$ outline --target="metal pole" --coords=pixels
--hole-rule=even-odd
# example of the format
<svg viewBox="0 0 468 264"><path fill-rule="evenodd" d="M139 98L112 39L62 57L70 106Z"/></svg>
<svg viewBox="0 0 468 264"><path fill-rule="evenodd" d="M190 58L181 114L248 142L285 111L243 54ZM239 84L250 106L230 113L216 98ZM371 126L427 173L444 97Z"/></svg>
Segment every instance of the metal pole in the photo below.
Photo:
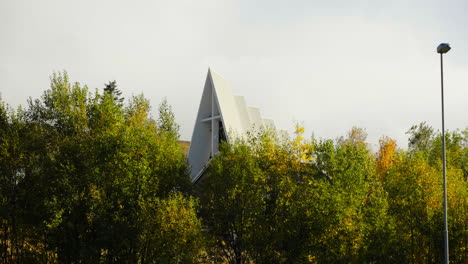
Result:
<svg viewBox="0 0 468 264"><path fill-rule="evenodd" d="M211 133L211 153L210 157L212 157L215 155L214 150L215 152L214 141L214 110L215 98L214 85L212 85L211 96Z"/></svg>
<svg viewBox="0 0 468 264"><path fill-rule="evenodd" d="M447 264L449 263L449 252L448 235L448 231L447 208L447 197L446 174L446 164L445 139L444 116L444 94L443 71L443 55L441 52L440 56L441 66L441 88L442 122L442 151L443 173L443 193L444 199L443 203L444 217L444 259L445 259L444 263Z"/></svg>

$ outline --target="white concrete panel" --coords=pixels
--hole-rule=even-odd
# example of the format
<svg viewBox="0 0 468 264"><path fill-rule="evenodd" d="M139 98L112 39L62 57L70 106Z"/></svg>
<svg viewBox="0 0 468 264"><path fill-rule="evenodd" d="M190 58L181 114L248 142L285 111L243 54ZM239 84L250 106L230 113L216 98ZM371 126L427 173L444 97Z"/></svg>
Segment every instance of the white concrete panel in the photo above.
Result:
<svg viewBox="0 0 468 264"><path fill-rule="evenodd" d="M247 109L247 105L244 97L242 96L234 96L236 102L239 115L239 119L240 119L242 127L242 134L246 133L251 127L251 124L249 116Z"/></svg>
<svg viewBox="0 0 468 264"><path fill-rule="evenodd" d="M223 122L228 133L232 131L232 132L237 133L243 133L242 125L240 120L236 102L235 101L230 88L228 82L225 80L218 74L211 70L210 69L210 73L215 91L216 96Z"/></svg>
<svg viewBox="0 0 468 264"><path fill-rule="evenodd" d="M253 128L257 129L263 126L263 120L262 120L259 108L248 106L247 110L250 121L250 129Z"/></svg>
<svg viewBox="0 0 468 264"><path fill-rule="evenodd" d="M275 125L273 120L272 119L264 118L263 119L263 126L270 128L275 129Z"/></svg>
<svg viewBox="0 0 468 264"><path fill-rule="evenodd" d="M191 174L192 180L196 175L203 167L207 160L209 160L211 153L211 122L203 122L201 120L211 116L211 111L212 103L211 96L213 88L211 82L209 74L206 79L204 88L201 99L200 104L195 123L190 146L188 154L188 161L191 167Z"/></svg>

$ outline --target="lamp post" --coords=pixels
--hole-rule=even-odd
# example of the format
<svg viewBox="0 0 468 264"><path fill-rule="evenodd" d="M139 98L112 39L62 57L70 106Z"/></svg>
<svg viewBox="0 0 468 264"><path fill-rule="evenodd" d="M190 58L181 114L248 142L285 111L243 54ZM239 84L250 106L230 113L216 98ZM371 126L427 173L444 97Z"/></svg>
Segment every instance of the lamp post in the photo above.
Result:
<svg viewBox="0 0 468 264"><path fill-rule="evenodd" d="M448 232L447 208L447 197L446 174L446 166L445 139L444 116L444 93L443 70L443 54L448 52L451 48L448 43L442 43L437 47L437 51L440 55L441 71L441 95L442 117L442 152L443 174L443 197L444 225L444 259L445 259L444 263L447 264L449 263L449 255Z"/></svg>

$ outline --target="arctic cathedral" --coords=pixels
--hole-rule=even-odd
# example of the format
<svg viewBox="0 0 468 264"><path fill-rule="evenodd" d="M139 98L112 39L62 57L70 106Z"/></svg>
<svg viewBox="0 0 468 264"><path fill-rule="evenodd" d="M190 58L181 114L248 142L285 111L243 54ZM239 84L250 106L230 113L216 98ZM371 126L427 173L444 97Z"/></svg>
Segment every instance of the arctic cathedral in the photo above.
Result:
<svg viewBox="0 0 468 264"><path fill-rule="evenodd" d="M227 81L214 71L209 69L206 79L195 123L190 146L188 153L188 160L191 167L191 179L192 183L196 183L202 176L208 166L212 157L217 154L220 143L224 140L229 142L231 137L243 135L248 131L255 127L257 128L263 126L275 128L273 120L262 117L258 108L247 105L243 96L233 95L231 90Z"/></svg>

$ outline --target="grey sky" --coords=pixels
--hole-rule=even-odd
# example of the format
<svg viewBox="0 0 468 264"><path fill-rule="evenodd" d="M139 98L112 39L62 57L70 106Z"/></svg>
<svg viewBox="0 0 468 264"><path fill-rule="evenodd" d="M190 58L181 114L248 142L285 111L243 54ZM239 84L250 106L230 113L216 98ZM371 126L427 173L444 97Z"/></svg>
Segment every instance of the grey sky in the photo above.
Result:
<svg viewBox="0 0 468 264"><path fill-rule="evenodd" d="M345 134L353 125L366 128L371 143L376 143L381 136L386 135L396 139L402 148L407 144L405 132L412 125L425 121L436 128L440 128L440 74L439 57L435 50L439 42L450 42L453 48L445 57L446 99L446 125L447 129L466 128L468 122L468 1L278 1L274 0L248 1L82 1L35 1L1 0L0 5L0 92L3 100L13 106L24 104L29 96L37 99L49 85L49 77L53 71L67 70L72 80L87 84L91 89L102 88L104 83L115 79L125 96L142 93L156 106L165 96L173 107L184 139L190 139L208 67L212 67L230 82L234 93L245 96L248 104L260 107L263 116L274 119L278 127L292 131L295 121L303 122L307 133L326 138L334 138Z"/></svg>

